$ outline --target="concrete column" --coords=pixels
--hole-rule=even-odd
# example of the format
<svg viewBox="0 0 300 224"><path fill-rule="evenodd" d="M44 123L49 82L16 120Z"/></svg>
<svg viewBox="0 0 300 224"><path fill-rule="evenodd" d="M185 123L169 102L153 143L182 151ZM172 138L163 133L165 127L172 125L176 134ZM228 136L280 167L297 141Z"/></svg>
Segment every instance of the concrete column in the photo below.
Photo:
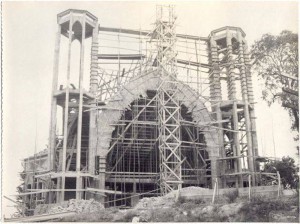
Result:
<svg viewBox="0 0 300 224"><path fill-rule="evenodd" d="M232 47L232 40L227 31L227 39L226 37L227 46L228 64L229 62L228 71L228 95L230 100L233 100L232 109L232 116L233 114L232 121L233 125L232 129L236 132L233 132L233 150L234 156L240 156L240 145L239 141L238 124L239 123L238 118L237 110L236 93L235 78L234 69L234 65ZM234 160L235 172L240 172L242 171L240 158ZM243 186L242 176L237 176L236 181L236 187Z"/></svg>
<svg viewBox="0 0 300 224"><path fill-rule="evenodd" d="M89 156L88 169L90 174L94 175L95 173L95 153L97 149L97 115L98 111L96 110L92 110L90 111L89 132ZM98 56L97 58L98 52L98 22L93 30L92 42L91 53L91 66L90 71L91 69L90 78L90 92L95 96L98 90L98 66L97 61L98 63ZM96 102L92 100L91 104L92 106L96 106Z"/></svg>
<svg viewBox="0 0 300 224"><path fill-rule="evenodd" d="M78 114L77 135L77 143L76 164L76 174L77 172L76 179L76 199L81 199L81 191L80 191L82 187L82 177L80 177L81 163L81 147L82 127L82 117L83 97L83 82L84 62L84 51L85 31L85 14L81 22L82 28L81 44L80 55L80 64L79 85L79 103Z"/></svg>
<svg viewBox="0 0 300 224"><path fill-rule="evenodd" d="M99 156L99 176L98 180L95 181L96 185L95 187L99 189L105 189L105 180L106 164L106 156L102 155L103 156ZM99 200L102 204L103 203L105 202L105 198L102 196L100 196Z"/></svg>
<svg viewBox="0 0 300 224"><path fill-rule="evenodd" d="M234 146L233 151L235 152L234 154L238 157L242 156L241 155L240 150L239 138L238 127L238 120L237 105L236 101L235 101L232 106L233 122L233 128L236 132L233 133L234 139ZM242 171L241 162L241 158L237 158L235 161L235 164L236 170L239 173L243 172ZM243 180L241 175L239 175L237 179L239 180L236 183L237 186L235 187L243 187Z"/></svg>
<svg viewBox="0 0 300 224"><path fill-rule="evenodd" d="M62 196L61 195L65 192L61 192L57 191L56 194L56 203L60 202ZM57 186L56 184L57 189L62 189L61 182L62 178L61 177L57 177Z"/></svg>
<svg viewBox="0 0 300 224"><path fill-rule="evenodd" d="M211 59L212 71L210 75L210 84L212 88L211 89L211 98L214 100L220 100L222 99L221 94L221 89L220 74L220 70L218 62L219 61L218 57L217 48L216 40L215 42L212 38L210 42L211 54Z"/></svg>
<svg viewBox="0 0 300 224"><path fill-rule="evenodd" d="M61 27L59 24L56 36L55 46L54 61L53 73L52 92L51 110L50 131L49 137L48 156L48 170L53 170L54 168L54 159L56 140L56 126L57 104L57 100L55 96L54 95L57 90L58 83L59 63L60 44L61 36Z"/></svg>
<svg viewBox="0 0 300 224"><path fill-rule="evenodd" d="M91 51L91 58L90 77L90 92L95 95L97 93L98 89L98 63L97 65L98 59L98 22L93 30L92 42Z"/></svg>
<svg viewBox="0 0 300 224"><path fill-rule="evenodd" d="M220 103L222 99L221 94L220 70L218 62L219 62L219 60L217 50L217 46L216 42L212 37L210 41L210 52L211 50L210 59L212 67L212 68L209 79L210 81L210 92L211 96L212 104L216 104L212 107L212 111L216 114L214 114L214 118L217 120L222 120L222 116L220 107ZM210 156L211 162L211 166L212 186L216 178L218 178L219 169L217 161L218 156L214 155L215 156ZM219 155L225 156L224 147L224 136L221 123L220 123L216 125L219 127L218 134L218 141L220 145L219 151ZM222 185L221 181L218 181L220 187Z"/></svg>
<svg viewBox="0 0 300 224"><path fill-rule="evenodd" d="M244 59L243 50L243 42L241 37L239 37L239 54L240 66L241 82L242 96L244 103L244 110L245 124L247 141L248 157L248 166L251 173L255 172L254 171L253 149L252 144L251 124L249 110L248 94L247 85L247 80L246 76ZM253 184L255 187L255 178L253 174L252 173L252 178Z"/></svg>
<svg viewBox="0 0 300 224"><path fill-rule="evenodd" d="M213 189L214 185L215 182L217 178L218 180L218 186L221 187L222 185L222 184L219 177L218 172L219 174L218 170L221 168L218 166L218 157L214 156L210 156L211 162L211 186Z"/></svg>
<svg viewBox="0 0 300 224"><path fill-rule="evenodd" d="M131 199L131 206L136 206L134 205L138 204L139 200L139 195L135 193L137 193L136 188L137 184L136 186L136 182L133 182L133 194L134 194Z"/></svg>
<svg viewBox="0 0 300 224"><path fill-rule="evenodd" d="M227 44L227 54L229 66L227 67L228 71L228 79L227 83L228 89L228 99L231 100L236 100L236 90L235 81L234 66L232 51L232 43L231 38L228 33L227 36L226 40Z"/></svg>
<svg viewBox="0 0 300 224"><path fill-rule="evenodd" d="M252 141L253 151L254 153L253 154L254 156L258 156L258 144L256 128L256 119L254 105L254 97L252 80L251 71L251 64L249 54L247 50L247 43L245 43L244 46L244 59L246 67L245 68L246 76L247 80L248 98L251 108L249 108L251 125ZM256 171L259 171L259 163L255 163L255 167Z"/></svg>
<svg viewBox="0 0 300 224"><path fill-rule="evenodd" d="M69 94L70 76L70 72L71 54L72 34L73 33L72 29L73 23L73 15L72 11L70 15L69 30L69 40L68 57L67 76L66 88L66 92L64 118L64 130L63 149L63 153L62 158L63 156L62 165L62 186L61 197L60 201L64 201L65 178L66 166L66 155L68 136L68 123L69 103Z"/></svg>

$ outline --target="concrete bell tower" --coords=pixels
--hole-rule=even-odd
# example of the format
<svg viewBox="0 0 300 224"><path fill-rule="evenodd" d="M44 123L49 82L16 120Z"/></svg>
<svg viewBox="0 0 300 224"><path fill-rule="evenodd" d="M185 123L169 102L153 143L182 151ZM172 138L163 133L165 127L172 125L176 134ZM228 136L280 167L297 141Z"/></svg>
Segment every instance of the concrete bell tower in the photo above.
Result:
<svg viewBox="0 0 300 224"><path fill-rule="evenodd" d="M64 201L66 193L66 178L70 178L76 179L76 188L72 193L76 192L76 199L81 199L82 195L81 191L83 182L83 176L87 173L89 165L85 167L82 163L81 155L88 155L90 145L86 145L84 151L82 145L82 132L83 106L94 101L94 95L97 91L98 85L96 77L97 75L97 67L95 67L95 61L97 61L98 45L98 18L84 10L69 9L57 15L58 30L56 37L54 63L53 74L52 95L51 116L49 141L48 164L49 170L56 173L53 179L57 186L57 189L61 189L58 194L56 201ZM78 89L70 87L71 63L71 59L73 55L71 48L74 40L78 40L80 44L80 55L78 80L79 85ZM91 62L90 87L90 92L83 90L84 57L85 43L86 39L92 37ZM61 42L61 36L65 36L68 40L67 71L63 71L59 74L59 69ZM63 110L63 126L62 124L63 135L63 139L58 139L56 135L57 117L57 109L59 105ZM76 127L72 122L78 125L74 139L72 139L73 144L71 148L69 136L71 126ZM66 83L58 83L58 76L65 75ZM73 163L73 168L70 168L70 163Z"/></svg>
<svg viewBox="0 0 300 224"><path fill-rule="evenodd" d="M219 164L223 187L233 184L236 187L243 187L247 174L251 175L253 185L256 185L257 179L254 173L258 171L258 164L254 161L258 155L256 129L254 107L254 102L252 80L250 69L250 60L245 37L246 35L242 29L238 27L228 26L212 31L209 37L210 45L210 61L212 65L210 76L210 90L211 100L215 103L213 109L217 120L230 120L226 125L219 123L219 140L221 147L220 151L222 159Z"/></svg>

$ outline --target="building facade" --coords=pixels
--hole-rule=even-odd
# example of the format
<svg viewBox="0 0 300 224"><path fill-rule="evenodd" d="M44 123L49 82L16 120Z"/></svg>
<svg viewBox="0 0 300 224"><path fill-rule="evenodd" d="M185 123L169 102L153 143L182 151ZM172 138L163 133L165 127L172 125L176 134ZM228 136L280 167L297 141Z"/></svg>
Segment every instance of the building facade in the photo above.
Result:
<svg viewBox="0 0 300 224"><path fill-rule="evenodd" d="M245 34L241 28L228 26L212 31L207 38L176 33L176 18L173 7L158 6L154 28L150 31L104 27L100 25L97 17L87 11L71 9L58 14L52 89L49 147L39 154L24 160L24 183L21 195L28 209L33 209L38 203L57 203L74 198L79 199L95 198L108 206L133 206L140 197L163 195L173 190L189 186L212 188L216 183L220 188L233 187L245 187L249 185L258 185L260 181L257 174L259 167L256 161L258 155L252 82L250 63ZM66 58L66 71L59 70L62 57ZM71 49L75 42L79 43L76 57ZM89 72L88 89L84 85L87 68ZM90 68L84 67L86 59L85 55L89 55ZM73 75L72 69L75 65L80 70ZM67 55L62 55L62 45L67 49ZM77 81L77 87L71 80L72 75ZM72 64L72 57L80 59Z"/></svg>

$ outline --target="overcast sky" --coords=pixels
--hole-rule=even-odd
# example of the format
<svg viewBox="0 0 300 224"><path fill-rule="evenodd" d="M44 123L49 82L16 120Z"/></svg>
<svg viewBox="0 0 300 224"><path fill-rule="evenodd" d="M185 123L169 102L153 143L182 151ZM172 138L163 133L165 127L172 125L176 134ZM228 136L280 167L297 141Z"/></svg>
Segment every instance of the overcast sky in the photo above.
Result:
<svg viewBox="0 0 300 224"><path fill-rule="evenodd" d="M21 160L34 153L36 144L37 151L44 149L48 141L50 117L50 106L54 50L55 37L57 25L56 20L56 14L70 8L87 10L99 18L100 25L107 27L117 27L150 30L155 19L156 2L126 2L3 2L3 9L3 79L3 146L3 194L8 196L16 193L16 188L19 183L18 172L22 172ZM211 30L227 25L241 27L245 32L249 46L264 33L278 34L283 30L290 30L298 33L298 6L296 2L279 1L249 2L242 1L238 2L224 2L210 1L208 2L176 2L176 13L178 17L178 33L186 33L191 35L208 36ZM297 143L292 140L294 135L290 130L290 122L287 112L280 108L280 105L275 105L270 108L261 99L261 88L255 80L257 127L260 155L274 156L273 135L274 137L276 156L281 157L287 155L295 157ZM5 207L13 205L5 199L3 210L7 217L12 209Z"/></svg>

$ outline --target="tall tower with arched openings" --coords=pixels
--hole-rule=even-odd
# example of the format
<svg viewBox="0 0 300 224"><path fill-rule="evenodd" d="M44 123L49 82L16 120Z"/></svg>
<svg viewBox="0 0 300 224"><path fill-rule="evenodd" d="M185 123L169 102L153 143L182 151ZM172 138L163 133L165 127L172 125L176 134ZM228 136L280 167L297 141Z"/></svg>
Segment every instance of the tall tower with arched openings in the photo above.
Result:
<svg viewBox="0 0 300 224"><path fill-rule="evenodd" d="M223 123L219 123L219 141L222 146L220 151L222 159L220 162L222 183L223 187L227 187L227 182L234 182L241 187L243 186L243 176L241 174L243 170L249 170L250 174L259 170L258 166L255 162L255 159L258 155L258 150L255 121L254 102L252 79L250 71L250 60L244 31L241 28L228 26L212 31L209 37L210 41L210 60L212 67L210 75L210 89L211 101L215 104L212 108L215 113L216 120L229 120L229 122ZM253 183L257 181L254 174L252 175ZM234 170L234 173L226 173L226 170Z"/></svg>
<svg viewBox="0 0 300 224"><path fill-rule="evenodd" d="M48 159L49 163L48 166L50 170L56 173L55 181L57 188L61 190L58 201L65 201L65 195L72 193L64 190L68 188L73 188L76 182L76 189L82 189L83 185L83 176L86 175L88 164L83 164L87 159L81 157L88 157L90 145L88 136L84 136L83 134L93 133L93 128L90 133L89 127L82 126L84 120L92 119L93 113L83 114L83 109L87 107L87 102L93 102L95 92L97 89L97 82L94 81L97 74L97 64L96 64L98 48L98 18L84 10L80 10L70 9L58 14L57 17L58 29L56 38L54 64L52 94L51 117ZM84 57L84 53L91 54L90 83L90 91L83 89ZM62 35L68 39L67 54L67 71L59 71L61 40ZM75 66L79 65L79 72L75 74L71 74L71 60L74 54L71 50L75 40L78 40L80 44L80 61L76 62ZM56 134L58 122L57 109L59 107L63 108L62 121L62 126L63 134L62 138L58 138ZM85 43L88 38L92 38L92 45L91 52L85 52ZM78 89L70 81L71 75L75 75L78 82ZM64 76L65 83L58 83L59 76ZM81 198L80 191L76 191L76 198ZM76 171L71 174L69 171ZM72 194L68 196L73 198Z"/></svg>

